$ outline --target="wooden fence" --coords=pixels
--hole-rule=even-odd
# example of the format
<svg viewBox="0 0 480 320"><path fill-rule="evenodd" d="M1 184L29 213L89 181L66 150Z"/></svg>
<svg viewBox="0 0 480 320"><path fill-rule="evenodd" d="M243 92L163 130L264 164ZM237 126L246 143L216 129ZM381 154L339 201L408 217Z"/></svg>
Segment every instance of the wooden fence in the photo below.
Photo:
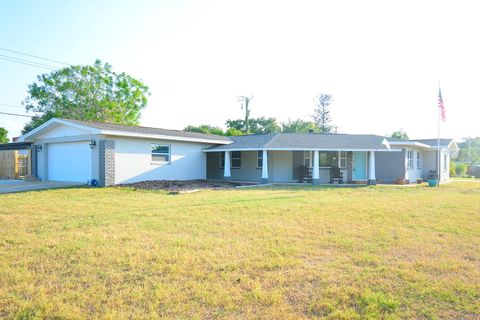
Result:
<svg viewBox="0 0 480 320"><path fill-rule="evenodd" d="M0 151L0 179L16 179L31 175L31 161L30 150L10 150L8 151Z"/></svg>

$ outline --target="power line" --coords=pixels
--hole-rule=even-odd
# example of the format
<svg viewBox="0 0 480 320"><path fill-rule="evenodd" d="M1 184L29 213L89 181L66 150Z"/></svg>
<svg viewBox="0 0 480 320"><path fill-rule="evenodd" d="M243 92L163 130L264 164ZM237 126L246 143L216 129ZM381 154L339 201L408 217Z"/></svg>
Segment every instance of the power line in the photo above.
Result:
<svg viewBox="0 0 480 320"><path fill-rule="evenodd" d="M6 104L0 103L0 106L6 107L19 108L25 108L24 106L18 105Z"/></svg>
<svg viewBox="0 0 480 320"><path fill-rule="evenodd" d="M34 62L24 62L12 59L1 57L0 56L0 60L2 60L17 63L21 64L26 65L32 66L44 69L52 70L56 70L56 68L54 67L48 67L37 64Z"/></svg>
<svg viewBox="0 0 480 320"><path fill-rule="evenodd" d="M28 60L17 58L9 56L2 54L0 54L0 59L2 60L29 65L35 67L47 69L54 70L58 69L60 67L57 67L42 63Z"/></svg>
<svg viewBox="0 0 480 320"><path fill-rule="evenodd" d="M0 112L0 114L4 115L15 116L26 117L31 118L35 116L29 115L18 114L14 113Z"/></svg>
<svg viewBox="0 0 480 320"><path fill-rule="evenodd" d="M72 64L52 59L42 57L30 54L25 53L18 51L0 47L0 50L18 54L31 57L42 60L56 63L63 64L68 66Z"/></svg>

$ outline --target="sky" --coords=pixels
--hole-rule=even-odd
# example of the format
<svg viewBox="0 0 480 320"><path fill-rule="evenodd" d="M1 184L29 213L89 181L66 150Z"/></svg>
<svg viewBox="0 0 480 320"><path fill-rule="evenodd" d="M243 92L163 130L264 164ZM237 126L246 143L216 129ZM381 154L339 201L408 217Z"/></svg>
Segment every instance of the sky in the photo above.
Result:
<svg viewBox="0 0 480 320"><path fill-rule="evenodd" d="M28 1L2 0L0 4L0 47L73 64L91 64L97 59L111 63L115 72L124 72L143 81L150 87L151 95L147 106L142 113L140 125L181 130L188 125L209 124L224 127L227 119L244 118L237 96L252 96L251 117L276 117L280 122L299 118L310 120L314 109L314 98L318 93L332 94L335 100L331 111L334 125L343 133L366 133L386 135L402 128L412 138L436 138L438 113L437 100L440 85L447 114L447 122L441 124L441 136L458 139L480 136L479 98L480 78L479 5L474 1L302 1L214 0L196 1L181 0L169 1ZM0 112L26 113L21 104L27 94L27 86L36 80L36 76L50 70L11 62L0 59ZM9 130L9 137L18 136L28 118L0 114L0 126ZM30 60L34 59L0 50L0 54Z"/></svg>

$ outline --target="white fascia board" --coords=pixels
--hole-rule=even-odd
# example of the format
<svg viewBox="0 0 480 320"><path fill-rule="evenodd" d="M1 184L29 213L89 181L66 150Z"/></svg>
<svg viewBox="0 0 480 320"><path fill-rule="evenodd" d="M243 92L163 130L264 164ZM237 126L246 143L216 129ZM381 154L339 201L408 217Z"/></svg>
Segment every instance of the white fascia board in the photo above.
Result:
<svg viewBox="0 0 480 320"><path fill-rule="evenodd" d="M43 124L27 133L26 134L19 137L19 141L24 143L25 139L26 139L39 133L45 129L47 129L52 126L56 124L61 124L72 127L85 130L91 132L91 134L98 134L100 131L97 129L90 127L81 125L56 118L52 118Z"/></svg>
<svg viewBox="0 0 480 320"><path fill-rule="evenodd" d="M413 147L429 149L433 148L431 146L423 143L418 142L406 141L389 141L389 144L392 146L398 146Z"/></svg>
<svg viewBox="0 0 480 320"><path fill-rule="evenodd" d="M209 139L195 138L183 137L164 135L150 134L142 133L124 132L116 131L100 130L100 134L111 136L129 137L136 138L144 138L153 139L166 140L179 141L192 142L212 144L229 144L234 142L232 141L228 141Z"/></svg>
<svg viewBox="0 0 480 320"><path fill-rule="evenodd" d="M390 149L392 150L384 149L363 149L341 148L239 148L225 149L217 148L215 149L204 149L203 152L214 152L237 151L261 151L265 150L270 151L337 151L368 152L366 151L375 152L391 152L389 151L398 152L402 149Z"/></svg>
<svg viewBox="0 0 480 320"><path fill-rule="evenodd" d="M57 119L53 118L49 120L36 128L25 134L19 137L18 141L21 142L25 142L25 139L48 127L52 125L56 120Z"/></svg>

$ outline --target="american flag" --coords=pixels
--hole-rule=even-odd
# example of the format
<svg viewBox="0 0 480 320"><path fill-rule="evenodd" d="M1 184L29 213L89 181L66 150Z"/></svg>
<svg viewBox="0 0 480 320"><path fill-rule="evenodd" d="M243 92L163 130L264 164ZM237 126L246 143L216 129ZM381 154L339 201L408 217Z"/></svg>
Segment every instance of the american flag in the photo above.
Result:
<svg viewBox="0 0 480 320"><path fill-rule="evenodd" d="M443 122L446 122L446 112L442 97L440 88L439 90L438 101L438 106L440 110L440 115Z"/></svg>

